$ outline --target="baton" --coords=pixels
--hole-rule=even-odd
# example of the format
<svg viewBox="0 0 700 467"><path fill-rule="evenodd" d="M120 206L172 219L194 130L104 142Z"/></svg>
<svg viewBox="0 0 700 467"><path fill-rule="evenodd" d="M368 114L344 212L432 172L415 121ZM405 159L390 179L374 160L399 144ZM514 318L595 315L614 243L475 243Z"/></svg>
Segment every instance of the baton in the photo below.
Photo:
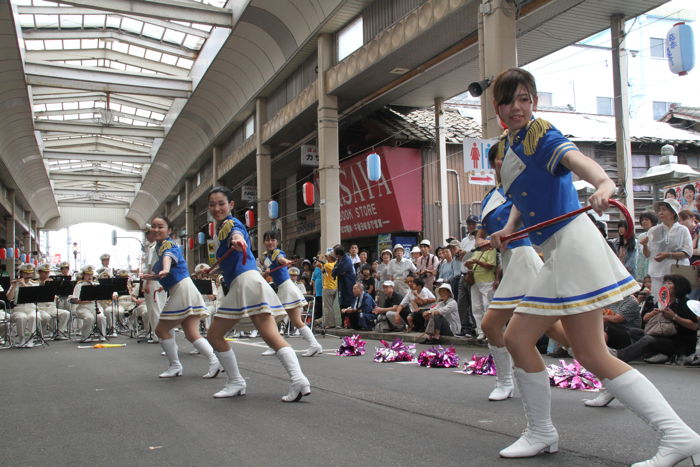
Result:
<svg viewBox="0 0 700 467"><path fill-rule="evenodd" d="M235 247L232 246L215 262L213 266L209 268L206 272L208 274L219 266L222 261L235 251ZM237 242L237 245L241 247L243 255L242 264L246 265L247 259L247 246L245 242Z"/></svg>
<svg viewBox="0 0 700 467"><path fill-rule="evenodd" d="M512 241L519 240L526 237L529 232L536 231L580 214L593 209L592 206L587 206L576 210L542 222L520 230L509 235L502 237L500 241ZM634 221L626 207L618 201L613 199L607 201L621 211L626 221L628 226L626 230L625 238L629 240L633 236L634 228Z"/></svg>

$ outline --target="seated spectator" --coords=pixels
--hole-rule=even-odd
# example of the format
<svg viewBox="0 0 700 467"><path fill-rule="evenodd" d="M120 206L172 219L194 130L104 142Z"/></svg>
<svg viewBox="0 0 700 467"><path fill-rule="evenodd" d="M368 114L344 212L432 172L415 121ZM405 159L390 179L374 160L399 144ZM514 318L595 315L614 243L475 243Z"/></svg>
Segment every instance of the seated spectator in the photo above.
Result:
<svg viewBox="0 0 700 467"><path fill-rule="evenodd" d="M424 343L431 344L439 344L442 336L452 336L459 332L461 324L456 300L453 298L451 285L444 283L439 286L437 292L439 297L439 301L427 311L423 312L423 317L427 322Z"/></svg>
<svg viewBox="0 0 700 467"><path fill-rule="evenodd" d="M382 287L384 299L381 303L381 306L376 306L373 312L377 317L377 328L374 329L380 332L400 331L404 329L404 325L399 314L399 308L403 300L404 296L396 291L394 281L387 280L382 283Z"/></svg>
<svg viewBox="0 0 700 467"><path fill-rule="evenodd" d="M617 351L617 357L621 360L627 362L643 357L647 363L663 363L675 356L685 357L694 354L697 340L698 318L696 314L687 307L687 296L690 290L690 285L687 279L679 275L667 275L663 277L664 284L668 289L671 303L667 309L662 310L655 308L649 311L643 310L642 320L645 324L655 315L661 314L675 324L677 332L674 336L653 336L646 334L639 340L624 348Z"/></svg>
<svg viewBox="0 0 700 467"><path fill-rule="evenodd" d="M434 294L425 286L425 281L419 277L415 277L411 283L411 292L405 296L400 306L399 313L401 317L408 325L407 332L415 331L424 332L426 323L423 317L423 311L427 311L432 303L436 301Z"/></svg>
<svg viewBox="0 0 700 467"><path fill-rule="evenodd" d="M296 267L291 267L288 271L290 278L293 283L299 290L302 295L307 294L305 284L299 280L300 276L300 270Z"/></svg>
<svg viewBox="0 0 700 467"><path fill-rule="evenodd" d="M607 343L608 347L615 349L621 349L628 346L643 336L643 332L641 328L641 313L640 315L641 304L646 298L648 293L630 295L626 297L621 301L613 304L604 310L603 320Z"/></svg>
<svg viewBox="0 0 700 467"><path fill-rule="evenodd" d="M372 312L376 308L376 304L370 295L365 291L361 283L356 283L353 287L353 291L354 299L353 304L349 307L341 310L342 314L347 318L349 327L358 330L365 330L372 329L376 320L376 315Z"/></svg>
<svg viewBox="0 0 700 467"><path fill-rule="evenodd" d="M358 278L358 282L362 283L365 291L367 293L371 296L374 301L375 297L375 278L373 277L370 265L366 264L360 271Z"/></svg>

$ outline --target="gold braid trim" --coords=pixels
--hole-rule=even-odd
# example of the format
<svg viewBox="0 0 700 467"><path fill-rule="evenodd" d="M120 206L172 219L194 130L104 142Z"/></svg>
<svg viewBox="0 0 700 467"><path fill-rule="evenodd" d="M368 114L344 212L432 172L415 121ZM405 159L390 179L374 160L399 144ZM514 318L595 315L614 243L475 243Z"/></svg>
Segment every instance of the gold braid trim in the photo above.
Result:
<svg viewBox="0 0 700 467"><path fill-rule="evenodd" d="M535 152L539 141L546 133L551 128L551 124L545 120L538 118L530 123L523 142L523 148L525 155L532 156Z"/></svg>
<svg viewBox="0 0 700 467"><path fill-rule="evenodd" d="M159 250L158 255L161 256L165 253L168 249L173 248L174 244L171 241L167 240L163 242Z"/></svg>
<svg viewBox="0 0 700 467"><path fill-rule="evenodd" d="M227 240L226 239L230 233L233 228L234 224L233 220L229 219L228 218L222 225L219 231L218 236L219 241Z"/></svg>
<svg viewBox="0 0 700 467"><path fill-rule="evenodd" d="M271 255L271 261L274 262L277 258L281 252L281 250L279 249L274 249Z"/></svg>
<svg viewBox="0 0 700 467"><path fill-rule="evenodd" d="M497 144L497 153L496 160L503 160L505 156L505 143L508 137L508 130L505 130L499 138L499 140Z"/></svg>

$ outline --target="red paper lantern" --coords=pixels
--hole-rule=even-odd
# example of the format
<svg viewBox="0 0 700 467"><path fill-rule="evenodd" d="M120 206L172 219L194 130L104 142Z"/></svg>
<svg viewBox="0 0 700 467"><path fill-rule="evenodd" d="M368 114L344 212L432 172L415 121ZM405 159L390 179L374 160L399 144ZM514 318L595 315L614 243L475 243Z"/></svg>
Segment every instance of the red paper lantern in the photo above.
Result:
<svg viewBox="0 0 700 467"><path fill-rule="evenodd" d="M245 224L247 228L253 228L255 225L255 214L253 210L247 210L245 213Z"/></svg>
<svg viewBox="0 0 700 467"><path fill-rule="evenodd" d="M303 202L308 206L312 206L314 203L314 187L313 183L309 182L305 182L303 185Z"/></svg>
<svg viewBox="0 0 700 467"><path fill-rule="evenodd" d="M38 266L39 262L36 258L33 263L34 263L35 267Z"/></svg>
<svg viewBox="0 0 700 467"><path fill-rule="evenodd" d="M5 248L0 248L0 260L5 260L7 256L7 252Z"/></svg>
<svg viewBox="0 0 700 467"><path fill-rule="evenodd" d="M210 237L213 238L214 238L215 234L215 224L214 222L210 222L208 226L208 232Z"/></svg>
<svg viewBox="0 0 700 467"><path fill-rule="evenodd" d="M14 252L15 259L20 259L21 253L19 249L15 247Z"/></svg>
<svg viewBox="0 0 700 467"><path fill-rule="evenodd" d="M190 250L193 250L195 246L195 241L194 237L190 237L189 239L188 237L188 245Z"/></svg>

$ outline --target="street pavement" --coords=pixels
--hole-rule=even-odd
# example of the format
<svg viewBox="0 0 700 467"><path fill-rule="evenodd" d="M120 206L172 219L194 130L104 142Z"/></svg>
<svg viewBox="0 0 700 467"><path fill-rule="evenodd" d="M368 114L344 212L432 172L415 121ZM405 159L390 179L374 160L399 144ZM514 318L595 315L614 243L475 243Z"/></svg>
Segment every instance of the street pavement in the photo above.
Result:
<svg viewBox="0 0 700 467"><path fill-rule="evenodd" d="M601 466L629 464L653 456L659 439L654 432L615 400L608 408L585 408L581 400L594 395L578 391L552 388L552 415L560 434L560 452L529 459L499 459L497 451L514 441L525 427L524 415L519 396L500 403L486 400L496 378L462 375L450 369L427 369L414 364L379 364L372 361L377 341L367 340L367 354L361 357L335 357L340 340L330 334L320 339L325 349L323 356L299 359L312 384L312 394L296 404L284 404L279 399L287 390L287 377L277 358L259 356L265 346L260 339L241 339L232 343L248 386L247 396L229 399L214 399L210 396L224 385L224 375L212 380L200 379L207 367L205 358L188 354L192 347L179 332L178 339L185 375L164 381L156 376L168 366L158 345L136 344L135 340L121 337L111 341L128 345L117 349L77 349L78 342L56 342L47 347L0 351L2 410L0 429L0 464L5 466L88 465L198 466L221 465L262 466L518 466ZM634 365L655 383L685 420L695 429L700 431L700 407L696 404L699 370L675 366L638 364ZM464 361L474 353L484 353L484 347L459 346L456 351ZM300 338L288 339L298 352L306 347Z"/></svg>

